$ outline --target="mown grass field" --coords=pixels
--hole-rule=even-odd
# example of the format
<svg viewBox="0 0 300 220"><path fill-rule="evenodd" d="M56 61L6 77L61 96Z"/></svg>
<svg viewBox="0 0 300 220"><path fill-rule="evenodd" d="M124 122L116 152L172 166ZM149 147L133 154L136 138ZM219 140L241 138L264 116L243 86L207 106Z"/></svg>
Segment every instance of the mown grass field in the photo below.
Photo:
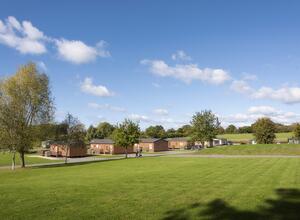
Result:
<svg viewBox="0 0 300 220"><path fill-rule="evenodd" d="M300 145L298 144L258 144L254 145L242 145L220 146L211 148L207 148L196 152L196 154L208 154L229 155L300 155Z"/></svg>
<svg viewBox="0 0 300 220"><path fill-rule="evenodd" d="M225 138L231 141L236 142L242 142L246 143L253 139L255 139L254 138L253 134L249 133L245 134L228 134L218 135L219 138ZM276 141L279 142L287 142L289 137L290 138L293 137L294 134L291 132L287 132L289 133L276 133Z"/></svg>
<svg viewBox="0 0 300 220"><path fill-rule="evenodd" d="M100 162L78 165L42 168L19 169L15 172L7 170L0 170L0 213L1 219L120 219L179 219L183 220L192 219L279 219L299 219L300 209L300 158L173 158L160 157L156 158L143 158Z"/></svg>
<svg viewBox="0 0 300 220"><path fill-rule="evenodd" d="M59 162L59 160L53 160L36 157L30 157L34 155L32 154L27 154L29 155L25 155L25 163L28 164L33 164L48 163L52 163ZM0 152L0 166L11 166L12 162L12 157L11 153L4 152ZM20 165L20 158L19 154L16 154L16 165Z"/></svg>

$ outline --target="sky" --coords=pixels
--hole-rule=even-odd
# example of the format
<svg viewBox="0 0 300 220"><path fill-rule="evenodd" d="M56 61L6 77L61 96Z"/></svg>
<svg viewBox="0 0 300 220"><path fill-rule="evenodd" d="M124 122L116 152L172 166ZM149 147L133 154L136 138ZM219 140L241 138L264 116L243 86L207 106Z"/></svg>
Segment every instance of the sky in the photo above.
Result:
<svg viewBox="0 0 300 220"><path fill-rule="evenodd" d="M36 63L40 71L45 73L49 76L56 109L55 120L60 122L68 112L79 118L87 126L104 121L119 123L126 117L139 122L142 128L152 125L160 124L167 128L176 128L189 123L194 113L205 109L212 110L219 118L223 127L232 124L242 126L252 124L257 118L266 116L279 123L288 124L300 121L300 2L287 0L269 1L236 1L230 0L174 1L66 1L0 0L0 77L7 77L16 72L19 66L31 61Z"/></svg>

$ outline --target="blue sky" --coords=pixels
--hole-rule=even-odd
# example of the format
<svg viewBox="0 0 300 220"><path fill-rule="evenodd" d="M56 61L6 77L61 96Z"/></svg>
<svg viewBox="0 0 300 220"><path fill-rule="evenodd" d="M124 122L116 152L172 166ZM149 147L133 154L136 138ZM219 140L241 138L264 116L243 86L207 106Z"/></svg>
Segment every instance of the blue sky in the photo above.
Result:
<svg viewBox="0 0 300 220"><path fill-rule="evenodd" d="M220 117L223 126L233 123L239 126L250 124L259 117L266 116L285 124L300 121L299 105L300 101L300 43L300 3L296 1L136 1L52 1L46 2L2 0L0 10L0 77L7 76L15 72L18 66L34 60L40 69L49 75L56 107L56 120L61 120L67 112L72 113L88 126L105 120L114 123L118 122L127 117L139 121L143 128L150 125L161 124L167 128L180 126L189 122L193 113L205 109L210 109Z"/></svg>

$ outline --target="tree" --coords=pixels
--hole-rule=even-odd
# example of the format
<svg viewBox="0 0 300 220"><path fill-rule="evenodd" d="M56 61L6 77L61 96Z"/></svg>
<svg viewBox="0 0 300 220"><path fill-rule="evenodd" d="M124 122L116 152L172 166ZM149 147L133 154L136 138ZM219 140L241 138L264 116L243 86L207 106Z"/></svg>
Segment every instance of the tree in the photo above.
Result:
<svg viewBox="0 0 300 220"><path fill-rule="evenodd" d="M230 134L238 133L237 132L237 130L236 126L235 126L232 124L230 125L225 129L225 133Z"/></svg>
<svg viewBox="0 0 300 220"><path fill-rule="evenodd" d="M128 147L132 147L135 144L139 142L140 130L139 125L136 123L128 119L125 119L121 124L117 125L117 126L112 135L115 145L126 148L125 149L125 158L129 157L128 156L128 152L127 151Z"/></svg>
<svg viewBox="0 0 300 220"><path fill-rule="evenodd" d="M97 126L96 133L96 137L102 139L108 137L110 137L113 132L115 128L114 126L107 122L103 122L101 123Z"/></svg>
<svg viewBox="0 0 300 220"><path fill-rule="evenodd" d="M193 115L191 123L192 127L192 140L201 142L202 146L206 145L205 144L205 141L207 141L211 144L212 139L217 135L220 124L218 117L209 110L203 110L205 111L198 112Z"/></svg>
<svg viewBox="0 0 300 220"><path fill-rule="evenodd" d="M192 129L191 125L184 125L176 130L178 131L176 132L178 137L187 137L191 135Z"/></svg>
<svg viewBox="0 0 300 220"><path fill-rule="evenodd" d="M294 125L296 126L295 127L293 131L294 133L295 138L300 139L300 124L298 123Z"/></svg>
<svg viewBox="0 0 300 220"><path fill-rule="evenodd" d="M166 137L170 138L177 137L177 133L175 129L173 128L171 128L167 130L166 133Z"/></svg>
<svg viewBox="0 0 300 220"><path fill-rule="evenodd" d="M252 133L252 129L251 126L243 126L238 128L238 133Z"/></svg>
<svg viewBox="0 0 300 220"><path fill-rule="evenodd" d="M154 138L163 138L167 135L166 134L164 127L160 125L155 125L157 126L152 126L148 127L145 131L146 136Z"/></svg>
<svg viewBox="0 0 300 220"><path fill-rule="evenodd" d="M253 125L254 135L257 142L257 143L262 144L269 144L273 143L276 137L275 135L276 129L274 122L270 119L266 117L265 117L257 120Z"/></svg>
<svg viewBox="0 0 300 220"><path fill-rule="evenodd" d="M0 81L0 142L3 143L2 147L8 148L13 154L13 162L17 151L20 155L21 161L21 167L25 167L25 154L32 146L35 138L34 125L44 124L50 122L53 117L53 103L49 86L49 80L47 75L39 72L33 62L20 67L17 72L13 75Z"/></svg>
<svg viewBox="0 0 300 220"><path fill-rule="evenodd" d="M65 163L67 163L67 157L68 151L70 147L80 147L85 145L85 141L84 143L85 137L85 130L84 126L79 120L79 119L73 116L69 113L68 113L62 123L62 127L66 128L65 132L57 139L65 144L66 148L66 152Z"/></svg>
<svg viewBox="0 0 300 220"><path fill-rule="evenodd" d="M97 138L97 129L92 125L91 124L87 130L85 139L88 144L92 139Z"/></svg>

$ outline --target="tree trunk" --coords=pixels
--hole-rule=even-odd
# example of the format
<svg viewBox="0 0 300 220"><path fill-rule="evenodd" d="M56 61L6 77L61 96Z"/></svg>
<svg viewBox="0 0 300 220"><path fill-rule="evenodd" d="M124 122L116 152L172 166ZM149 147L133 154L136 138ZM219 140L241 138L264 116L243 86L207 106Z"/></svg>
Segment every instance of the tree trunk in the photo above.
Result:
<svg viewBox="0 0 300 220"><path fill-rule="evenodd" d="M20 152L21 164L21 168L25 168L25 154L22 150L22 152Z"/></svg>
<svg viewBox="0 0 300 220"><path fill-rule="evenodd" d="M127 147L125 147L125 158L129 157L128 156Z"/></svg>
<svg viewBox="0 0 300 220"><path fill-rule="evenodd" d="M65 164L67 164L68 160L68 156L67 158L68 154L68 151L69 147L66 148L65 157Z"/></svg>
<svg viewBox="0 0 300 220"><path fill-rule="evenodd" d="M15 157L16 153L17 152L13 151L12 162L12 170L15 170L15 163L16 165L15 161Z"/></svg>
<svg viewBox="0 0 300 220"><path fill-rule="evenodd" d="M203 141L200 143L202 144L202 148L205 148L205 142Z"/></svg>

